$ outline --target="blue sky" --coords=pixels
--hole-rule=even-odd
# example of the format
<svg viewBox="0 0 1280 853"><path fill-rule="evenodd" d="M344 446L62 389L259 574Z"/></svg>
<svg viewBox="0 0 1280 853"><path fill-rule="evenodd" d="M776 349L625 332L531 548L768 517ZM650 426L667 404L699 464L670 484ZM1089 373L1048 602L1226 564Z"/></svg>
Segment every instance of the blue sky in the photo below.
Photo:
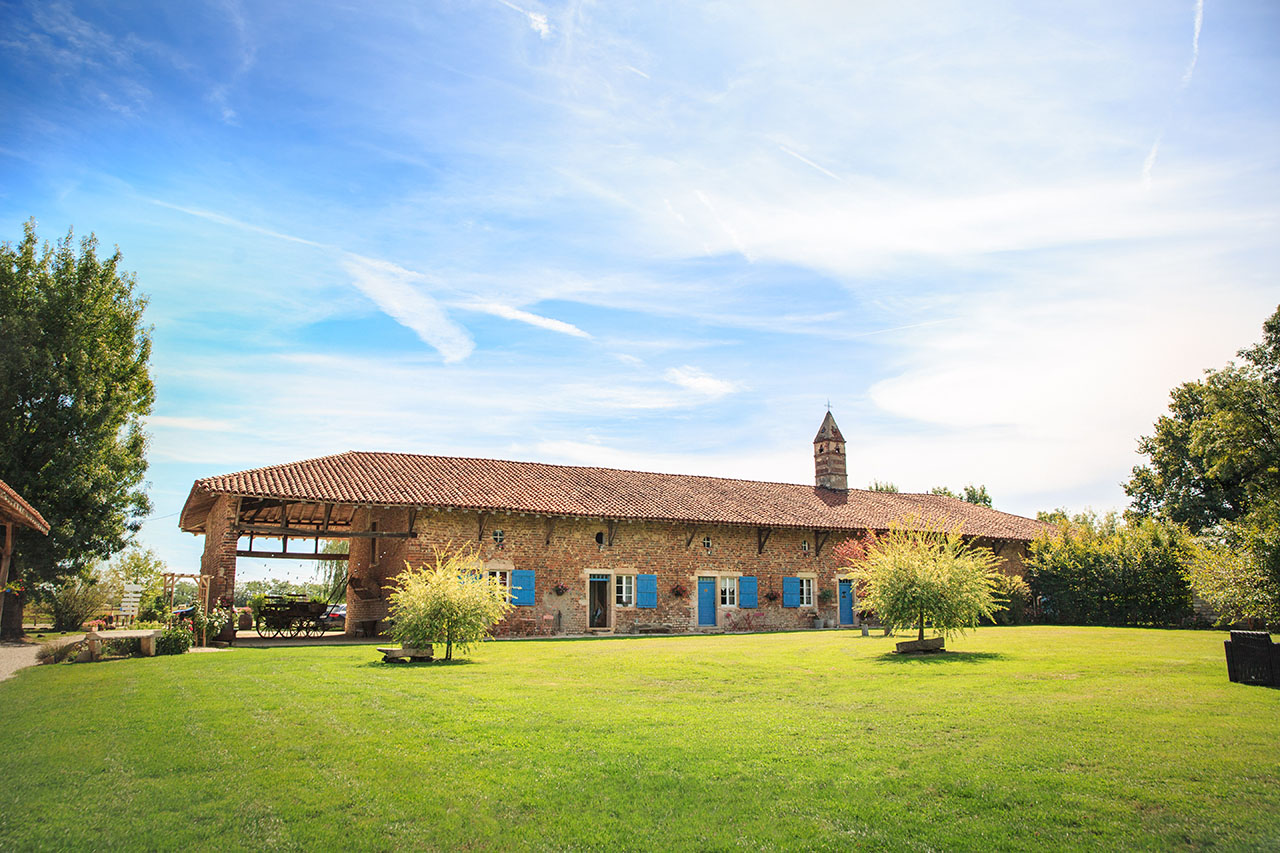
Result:
<svg viewBox="0 0 1280 853"><path fill-rule="evenodd" d="M176 531L176 515L195 477L354 449L482 456L804 482L812 480L811 440L829 401L848 441L852 486L887 479L910 491L985 482L1001 509L1026 514L1057 506L1119 508L1138 438L1163 410L1169 389L1254 341L1280 297L1276 284L1280 12L1272 3L906 3L902 2L627 4L391 1L376 3L1 3L0 237L16 240L32 215L48 240L74 227L120 249L150 300L157 402L150 422L153 517L140 537L176 567L195 566L201 541ZM281 570L241 564L246 577Z"/></svg>

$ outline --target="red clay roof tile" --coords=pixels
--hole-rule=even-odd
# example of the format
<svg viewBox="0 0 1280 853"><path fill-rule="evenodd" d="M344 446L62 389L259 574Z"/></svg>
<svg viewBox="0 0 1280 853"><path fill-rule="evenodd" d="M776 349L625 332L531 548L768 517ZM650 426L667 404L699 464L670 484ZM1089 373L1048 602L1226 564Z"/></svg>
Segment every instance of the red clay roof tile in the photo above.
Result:
<svg viewBox="0 0 1280 853"><path fill-rule="evenodd" d="M319 502L435 507L672 522L851 530L888 528L891 524L914 521L929 526L961 527L965 534L1004 539L1031 540L1045 527L1041 522L935 495L887 493L857 490L839 491L804 485L498 460L352 451L341 454L196 480L180 522L185 531L201 526L210 495L225 494Z"/></svg>

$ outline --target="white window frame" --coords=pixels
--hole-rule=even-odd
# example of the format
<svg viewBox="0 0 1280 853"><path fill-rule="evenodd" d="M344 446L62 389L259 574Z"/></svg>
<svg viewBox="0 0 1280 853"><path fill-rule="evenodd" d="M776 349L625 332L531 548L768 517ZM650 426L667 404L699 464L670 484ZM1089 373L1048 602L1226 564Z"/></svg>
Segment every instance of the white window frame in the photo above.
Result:
<svg viewBox="0 0 1280 853"><path fill-rule="evenodd" d="M487 577L496 578L507 588L509 597L510 596L511 586L511 574L509 570L499 570L495 569L486 571Z"/></svg>
<svg viewBox="0 0 1280 853"><path fill-rule="evenodd" d="M738 607L739 580L738 577L725 577L723 576L719 578L719 601L721 607Z"/></svg>
<svg viewBox="0 0 1280 853"><path fill-rule="evenodd" d="M708 535L703 537L703 547L709 552L712 548L712 538Z"/></svg>
<svg viewBox="0 0 1280 853"><path fill-rule="evenodd" d="M495 544L499 549L503 548L505 539L505 531L502 529L494 529L491 535Z"/></svg>
<svg viewBox="0 0 1280 853"><path fill-rule="evenodd" d="M615 606L622 607L634 607L636 600L635 592L636 586L636 575L619 574L614 576Z"/></svg>
<svg viewBox="0 0 1280 853"><path fill-rule="evenodd" d="M799 607L814 607L814 595L815 579L808 577L798 577L800 587L799 594Z"/></svg>

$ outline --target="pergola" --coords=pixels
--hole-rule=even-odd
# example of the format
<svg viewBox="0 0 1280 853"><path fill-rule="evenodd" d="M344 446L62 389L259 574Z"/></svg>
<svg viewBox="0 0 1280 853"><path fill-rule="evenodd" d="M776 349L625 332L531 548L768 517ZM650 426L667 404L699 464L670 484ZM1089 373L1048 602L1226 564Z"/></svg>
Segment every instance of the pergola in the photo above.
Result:
<svg viewBox="0 0 1280 853"><path fill-rule="evenodd" d="M0 526L4 533L4 540L0 555L0 591L7 585L14 538L15 526L24 526L45 535L49 534L50 526L41 515L4 481L0 480Z"/></svg>

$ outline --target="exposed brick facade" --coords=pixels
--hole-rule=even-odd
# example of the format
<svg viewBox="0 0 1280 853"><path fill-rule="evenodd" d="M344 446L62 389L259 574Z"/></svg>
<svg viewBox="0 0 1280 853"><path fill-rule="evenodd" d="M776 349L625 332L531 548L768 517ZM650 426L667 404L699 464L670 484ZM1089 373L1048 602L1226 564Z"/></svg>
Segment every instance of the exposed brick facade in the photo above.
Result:
<svg viewBox="0 0 1280 853"><path fill-rule="evenodd" d="M431 510L418 514L414 539L351 540L351 576L387 591L407 560L415 565L431 561L433 547L445 548L466 543L476 543L480 556L492 570L533 569L536 589L533 607L517 607L498 629L499 634L585 633L588 629L588 587L590 575L608 575L608 628L616 633L633 633L640 624L659 624L678 632L717 630L740 631L810 627L815 610L832 624L838 622L837 583L838 569L832 555L841 534L833 533L818 556L813 530L774 529L759 553L759 533L755 527L678 525L659 522L618 522L612 545L596 543L597 533L607 542L608 528L603 520L555 519L549 530L546 517L496 513L483 515L475 512ZM717 581L715 628L698 625L697 578L743 577L758 578L758 608L720 607ZM615 576L657 574L657 608L620 607L613 602ZM364 600L349 588L347 632L354 632L359 621L386 618L386 599ZM784 607L781 599L784 576L814 578L814 607ZM405 509L364 510L358 522L365 531L375 522L379 531L405 531L409 514ZM1000 550L1007 571L1021 573L1025 544L1009 541ZM818 600L823 589L834 596L828 603ZM553 591L558 583L569 588L562 596ZM502 530L501 546L494 542L493 531ZM686 588L683 598L672 594L675 586ZM704 537L710 537L711 548L705 548Z"/></svg>
<svg viewBox="0 0 1280 853"><path fill-rule="evenodd" d="M236 565L236 554L238 538L233 528L237 513L240 499L231 495L222 495L217 498L209 512L206 529L204 548L201 560L201 575L209 578L209 599L211 603L224 596L229 597L234 594Z"/></svg>

